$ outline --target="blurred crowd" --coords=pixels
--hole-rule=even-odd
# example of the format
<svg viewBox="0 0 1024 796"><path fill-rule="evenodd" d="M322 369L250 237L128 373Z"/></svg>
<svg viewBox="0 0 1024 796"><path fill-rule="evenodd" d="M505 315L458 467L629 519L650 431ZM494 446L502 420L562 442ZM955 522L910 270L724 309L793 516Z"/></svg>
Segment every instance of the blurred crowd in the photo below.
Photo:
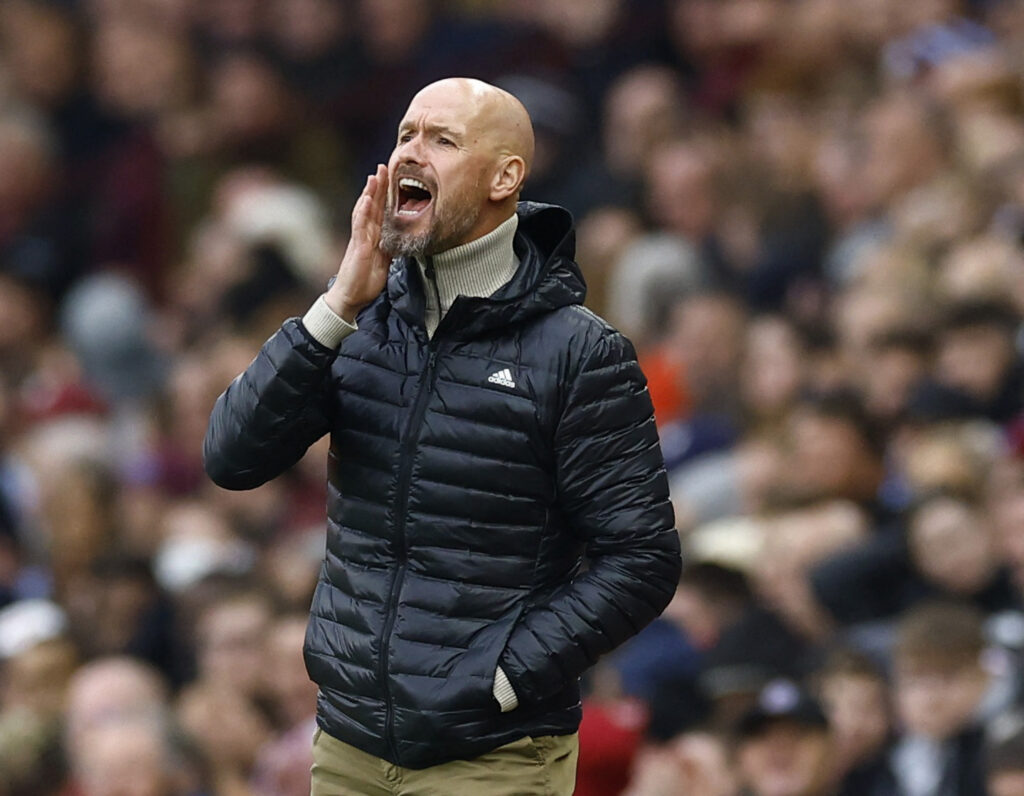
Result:
<svg viewBox="0 0 1024 796"><path fill-rule="evenodd" d="M300 645L324 546L325 440L286 475L250 493L220 491L203 477L200 448L212 402L286 316L302 314L337 267L352 202L367 173L391 151L397 119L415 90L444 75L478 76L514 92L532 113L539 146L524 198L561 204L573 211L590 306L631 336L650 382L686 561L676 598L664 615L587 679L578 796L1022 796L1024 780L1024 0L1 0L0 5L0 796L289 796L308 793L315 690L305 676Z"/></svg>

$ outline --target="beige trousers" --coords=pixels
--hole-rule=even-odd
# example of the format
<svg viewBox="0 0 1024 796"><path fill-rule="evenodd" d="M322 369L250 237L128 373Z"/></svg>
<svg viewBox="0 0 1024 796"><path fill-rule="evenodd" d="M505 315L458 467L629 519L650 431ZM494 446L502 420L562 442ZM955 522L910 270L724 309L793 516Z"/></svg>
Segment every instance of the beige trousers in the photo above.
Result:
<svg viewBox="0 0 1024 796"><path fill-rule="evenodd" d="M317 728L314 734L311 796L572 796L575 785L578 744L578 735L525 737L470 760L458 760L423 769L410 769L397 766L343 743Z"/></svg>

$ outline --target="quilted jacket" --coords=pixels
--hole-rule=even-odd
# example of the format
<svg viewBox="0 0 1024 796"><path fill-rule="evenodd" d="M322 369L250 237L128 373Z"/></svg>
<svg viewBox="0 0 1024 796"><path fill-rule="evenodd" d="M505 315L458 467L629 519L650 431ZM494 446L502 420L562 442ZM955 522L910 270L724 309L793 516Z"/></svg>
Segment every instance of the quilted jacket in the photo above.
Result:
<svg viewBox="0 0 1024 796"><path fill-rule="evenodd" d="M229 490L253 488L289 468L321 435L330 434L327 550L313 601L305 648L306 668L319 687L318 723L329 735L400 766L420 768L459 758L471 758L520 737L574 733L581 717L578 678L599 656L631 637L663 610L678 583L680 554L651 404L630 342L581 305L586 290L574 256L571 216L559 207L521 203L515 248L521 264L513 280L491 298L457 298L430 340L423 325L424 287L413 260L395 260L384 293L358 316L358 328L334 352L316 342L297 319L288 320L216 402L203 448L207 473ZM491 693L499 663L515 690L520 706L503 714Z"/></svg>

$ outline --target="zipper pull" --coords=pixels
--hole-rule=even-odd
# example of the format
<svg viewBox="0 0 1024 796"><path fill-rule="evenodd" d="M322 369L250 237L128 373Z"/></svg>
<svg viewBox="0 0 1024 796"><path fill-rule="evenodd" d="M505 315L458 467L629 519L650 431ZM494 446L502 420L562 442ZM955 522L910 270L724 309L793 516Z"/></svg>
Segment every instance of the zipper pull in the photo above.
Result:
<svg viewBox="0 0 1024 796"><path fill-rule="evenodd" d="M435 371L438 354L435 347L431 345L429 351L428 359L424 373L425 390L428 394L432 394L435 388Z"/></svg>

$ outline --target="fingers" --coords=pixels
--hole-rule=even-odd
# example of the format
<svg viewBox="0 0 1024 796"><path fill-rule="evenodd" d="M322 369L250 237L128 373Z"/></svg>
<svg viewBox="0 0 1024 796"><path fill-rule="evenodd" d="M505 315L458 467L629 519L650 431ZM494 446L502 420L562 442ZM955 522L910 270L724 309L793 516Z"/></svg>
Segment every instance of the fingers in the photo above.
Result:
<svg viewBox="0 0 1024 796"><path fill-rule="evenodd" d="M353 234L365 221L367 205L372 201L373 182L374 176L368 176L363 188L353 208L352 215L352 230Z"/></svg>
<svg viewBox="0 0 1024 796"><path fill-rule="evenodd" d="M378 164L376 172L373 179L376 184L373 198L374 212L374 216L378 219L382 221L387 199L389 184L389 178L387 167L383 164Z"/></svg>
<svg viewBox="0 0 1024 796"><path fill-rule="evenodd" d="M382 164L378 164L376 172L368 176L362 192L353 209L352 220L352 226L353 232L358 229L362 229L368 224L374 224L378 226L382 223L387 199L388 179L387 167Z"/></svg>

